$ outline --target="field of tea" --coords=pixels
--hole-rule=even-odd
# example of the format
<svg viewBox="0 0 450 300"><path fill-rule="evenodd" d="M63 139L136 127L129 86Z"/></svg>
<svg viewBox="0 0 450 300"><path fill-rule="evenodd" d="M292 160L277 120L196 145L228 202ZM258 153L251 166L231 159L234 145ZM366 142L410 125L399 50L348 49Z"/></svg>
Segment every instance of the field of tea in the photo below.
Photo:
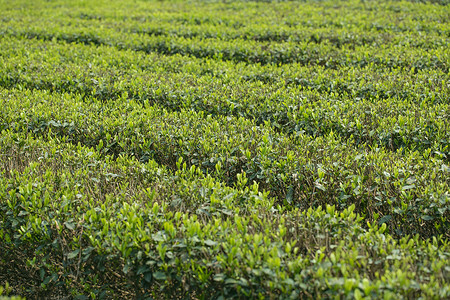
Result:
<svg viewBox="0 0 450 300"><path fill-rule="evenodd" d="M0 298L15 295L29 298L78 299L282 299L325 298L450 299L450 7L448 0L420 1L371 0L237 1L143 1L0 0Z"/></svg>

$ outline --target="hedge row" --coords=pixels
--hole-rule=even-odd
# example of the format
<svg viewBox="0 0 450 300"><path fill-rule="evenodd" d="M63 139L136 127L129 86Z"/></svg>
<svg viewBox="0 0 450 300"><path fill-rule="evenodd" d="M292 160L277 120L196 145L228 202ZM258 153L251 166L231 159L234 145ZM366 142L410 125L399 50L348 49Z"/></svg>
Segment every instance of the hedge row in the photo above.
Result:
<svg viewBox="0 0 450 300"><path fill-rule="evenodd" d="M0 193L1 249L1 263L7 272L21 271L27 277L20 294L51 296L61 292L82 299L100 297L159 297L186 296L195 297L258 298L386 297L449 297L448 275L449 244L441 237L423 241L417 236L396 240L386 233L386 225L363 224L363 217L354 213L355 204L339 212L333 207L285 211L280 207L276 210L267 194L258 192L257 184L245 188L246 177L241 173L234 188L227 187L195 167L187 168L180 158L176 171L171 172L152 161L141 163L124 154L115 159L102 153L101 149L63 143L58 138L34 139L30 135L3 130L0 141L1 161Z"/></svg>
<svg viewBox="0 0 450 300"><path fill-rule="evenodd" d="M424 77L404 75L400 71L377 83L371 83L372 87L368 86L365 78L355 78L359 73L347 75L354 80L346 78L326 82L330 74L319 72L309 78L288 77L282 81L283 75L273 75L273 79L266 83L262 74L241 72L241 77L234 76L238 71L231 71L222 77L206 73L201 62L188 64L182 57L136 68L132 61L141 59L129 52L120 56L117 50L106 48L97 49L98 57L86 46L78 47L77 56L73 58L74 46L54 44L45 55L40 52L41 42L25 42L22 49L18 40L12 39L10 44L5 41L5 46L15 44L15 48L5 48L4 57L0 62L3 67L0 73L0 85L6 87L24 88L65 92L72 92L106 101L127 97L144 103L157 104L171 110L192 109L214 115L241 116L254 120L258 125L268 121L280 131L292 135L304 133L314 137L327 135L332 132L346 139L352 139L359 143L383 146L390 150L405 149L438 151L449 158L450 144L449 112L448 101L438 99L445 95L446 88L442 74L437 74L434 80ZM399 89L388 80L401 74L405 85L419 78L429 81L425 84L418 84L409 91ZM16 55L27 51L27 57ZM166 72L177 67L180 71ZM58 64L58 73L52 70ZM213 65L211 71L219 68Z"/></svg>
<svg viewBox="0 0 450 300"><path fill-rule="evenodd" d="M390 49L375 47L369 50L356 47L352 50L345 47L341 49L335 49L325 44L319 44L312 46L308 42L298 43L289 42L281 43L259 43L255 41L238 40L226 41L191 39L176 37L152 36L144 36L137 34L122 34L97 28L87 29L72 28L68 29L56 27L52 31L46 26L40 29L38 25L24 29L8 30L2 35L50 40L54 39L73 43L81 43L89 45L107 45L114 46L120 49L129 49L146 53L156 52L166 55L173 55L177 54L202 58L211 58L229 61L257 64L283 64L298 63L303 65L322 66L327 68L336 69L347 66L360 67L374 65L381 69L407 68L413 70L441 70L446 74L449 70L449 58L442 48L425 52L421 49L394 52Z"/></svg>
<svg viewBox="0 0 450 300"><path fill-rule="evenodd" d="M21 132L29 132L38 136L46 135L48 130L64 141L79 142L90 147L99 147L103 152L115 155L126 153L141 161L152 159L172 169L176 169L176 162L181 158L191 166L195 166L232 186L242 172L247 173L249 185L255 180L259 185L261 191L266 190L283 206L305 208L329 204L344 208L356 203L356 211L366 215L366 220L386 222L391 233L400 236L411 233L429 236L447 232L449 208L449 169L441 154L431 155L431 150L420 153L416 151L394 152L379 147L369 148L331 134L313 139L302 134L292 138L279 133L269 124L257 126L251 121L241 118L210 116L188 110L173 113L157 107L146 107L129 100L102 103L97 101L85 102L81 97L68 94L51 94L47 92L13 91L2 90L1 95L2 103L0 119L0 128Z"/></svg>
<svg viewBox="0 0 450 300"><path fill-rule="evenodd" d="M0 27L3 35L36 37L47 40L57 39L72 42L102 45L112 45L121 49L130 49L138 51L188 55L196 57L208 57L241 62L267 64L287 64L297 62L302 64L324 66L328 68L339 68L343 66L363 66L376 64L380 69L402 67L420 70L439 69L447 73L449 59L444 50L448 45L448 30L446 31L445 9L438 9L432 6L427 7L429 14L423 14L423 10L406 6L395 13L394 18L391 11L385 16L386 22L372 16L374 10L384 11L387 7L378 8L372 5L363 9L360 4L354 7L345 5L348 14L354 14L354 10L367 10L367 15L354 17L358 21L351 27L356 36L372 32L370 28L363 28L363 24L377 28L373 34L375 38L354 42L353 36L348 34L349 28L345 27L346 36L337 37L325 27L318 32L309 27L292 29L286 24L279 24L291 18L278 18L275 13L271 22L266 15L259 18L266 26L248 24L250 14L253 23L263 11L259 8L249 8L245 10L246 15L237 16L231 28L217 31L214 27L210 32L218 32L217 39L212 35L207 36L208 26L201 22L197 25L199 34L191 34L188 28L186 34L181 34L158 36L162 27L185 28L177 20L185 18L180 7L167 15L156 10L149 12L153 19L155 23L152 36L132 33L147 31L139 26L145 26L146 22L141 20L125 20L117 15L115 19L89 18L69 18L73 11L61 12L61 8L38 9L40 14L21 15L15 10L7 11ZM302 9L309 22L323 19L323 10L311 8ZM407 24L407 32L402 32L402 28L395 25L381 28L377 21L381 23ZM292 6L281 7L282 12L297 19L298 15L288 11ZM258 32L255 28L273 28L273 23L280 28L273 33L268 29L264 32ZM217 13L206 13L203 19L212 20ZM423 28L438 30L432 34ZM236 34L245 30L249 30L249 34ZM427 38L422 37L422 32L427 33ZM329 16L332 20L337 13ZM223 27L222 23L214 26ZM324 39L329 42L322 43ZM82 13L78 16L86 16Z"/></svg>
<svg viewBox="0 0 450 300"><path fill-rule="evenodd" d="M305 1L300 5L294 1L286 3L259 4L255 2L231 1L225 5L213 1L203 2L192 10L192 4L175 1L171 3L154 3L150 6L143 2L137 2L133 4L103 1L98 1L95 5L87 4L83 6L73 3L60 2L60 4L43 6L39 1L32 6L27 2L29 9L26 14L17 14L14 10L18 5L5 2L5 12L2 21L6 22L16 19L24 20L39 17L43 14L53 20L57 20L61 25L71 24L105 24L110 28L126 28L130 25L140 25L144 26L161 23L160 27L175 26L189 28L200 25L206 31L211 27L217 27L217 32L239 32L254 31L258 28L266 29L270 23L270 29L274 31L280 30L289 32L320 29L331 32L344 29L348 32L380 33L387 32L392 36L400 36L406 33L423 33L419 39L424 39L423 34L429 36L447 36L450 30L446 27L448 8L434 5L421 5L395 1L375 1L365 2L344 0L346 1Z"/></svg>

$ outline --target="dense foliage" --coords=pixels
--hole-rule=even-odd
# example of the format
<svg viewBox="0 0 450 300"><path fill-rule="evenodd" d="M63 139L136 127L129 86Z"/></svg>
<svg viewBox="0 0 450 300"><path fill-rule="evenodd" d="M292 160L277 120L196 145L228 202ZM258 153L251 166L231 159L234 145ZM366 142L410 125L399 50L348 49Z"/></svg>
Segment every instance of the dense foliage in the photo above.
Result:
<svg viewBox="0 0 450 300"><path fill-rule="evenodd" d="M450 75L450 8L447 1L85 1L0 1L0 292L0 296L99 298L369 298L450 298Z"/></svg>

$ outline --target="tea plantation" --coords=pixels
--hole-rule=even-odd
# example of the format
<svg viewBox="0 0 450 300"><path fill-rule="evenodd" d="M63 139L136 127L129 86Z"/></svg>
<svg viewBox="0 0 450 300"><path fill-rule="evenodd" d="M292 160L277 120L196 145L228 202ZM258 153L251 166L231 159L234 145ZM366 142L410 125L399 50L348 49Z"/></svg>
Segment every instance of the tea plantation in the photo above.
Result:
<svg viewBox="0 0 450 300"><path fill-rule="evenodd" d="M448 0L421 1L371 0L238 1L62 0L0 0L0 299L240 299L449 299L450 295L450 5Z"/></svg>

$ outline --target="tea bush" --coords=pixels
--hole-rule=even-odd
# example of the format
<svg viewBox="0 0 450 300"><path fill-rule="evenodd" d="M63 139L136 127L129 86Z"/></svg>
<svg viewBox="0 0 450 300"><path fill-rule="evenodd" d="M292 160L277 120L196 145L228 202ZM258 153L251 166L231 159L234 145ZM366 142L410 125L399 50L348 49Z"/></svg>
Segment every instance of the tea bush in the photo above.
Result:
<svg viewBox="0 0 450 300"><path fill-rule="evenodd" d="M450 9L446 1L133 1L95 1L0 1L0 233L0 287L0 296L18 295L30 298L202 298L258 298L262 299L333 298L449 298L450 129L449 24Z"/></svg>

